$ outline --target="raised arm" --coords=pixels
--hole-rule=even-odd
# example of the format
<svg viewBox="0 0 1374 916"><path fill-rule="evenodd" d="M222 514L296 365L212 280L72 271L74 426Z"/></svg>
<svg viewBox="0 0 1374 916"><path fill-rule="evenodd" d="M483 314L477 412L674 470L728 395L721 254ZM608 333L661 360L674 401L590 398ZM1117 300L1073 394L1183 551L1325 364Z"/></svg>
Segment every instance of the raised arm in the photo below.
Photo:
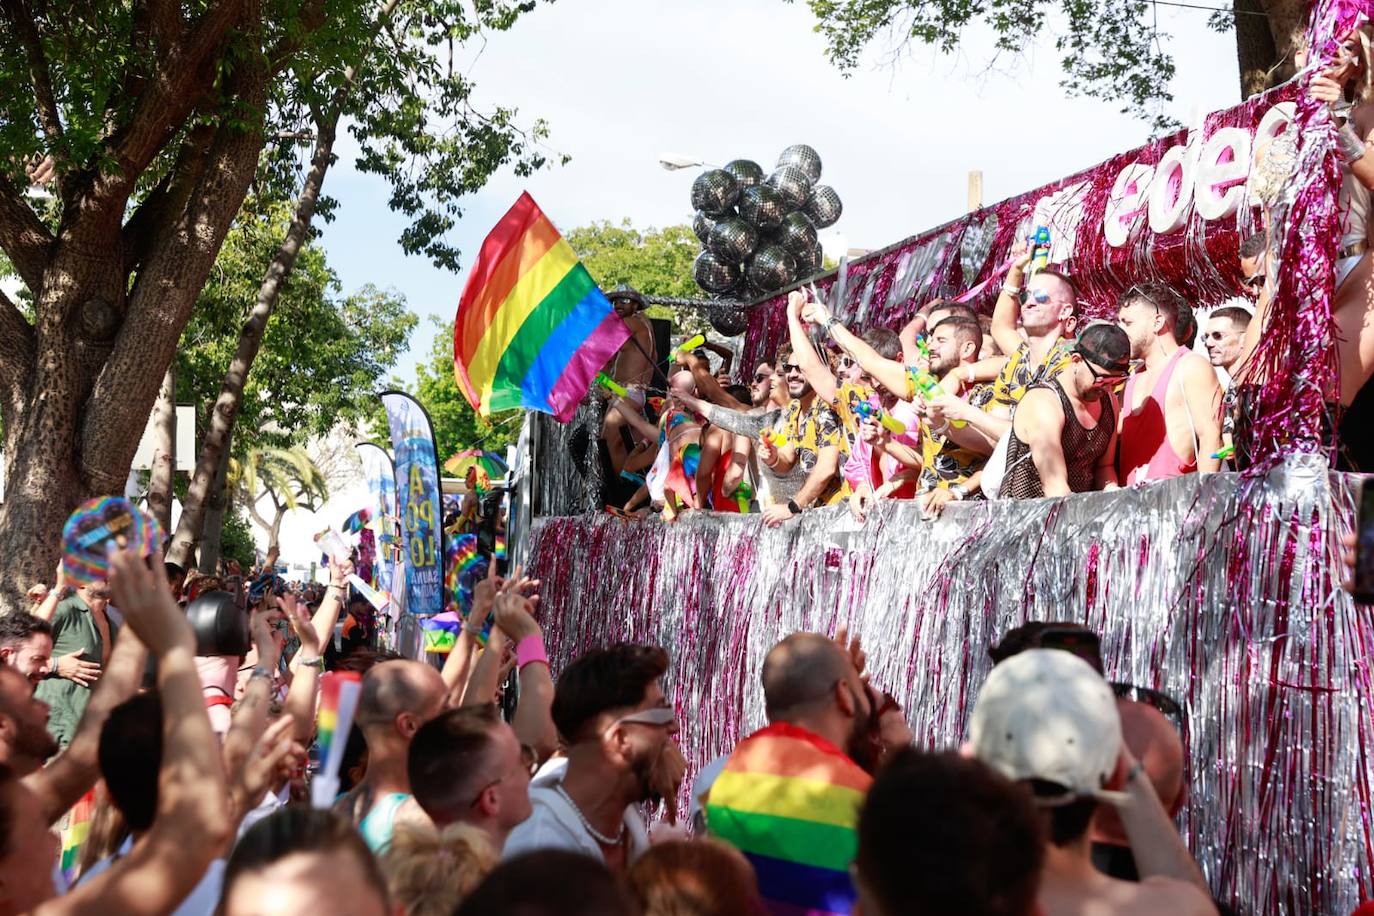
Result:
<svg viewBox="0 0 1374 916"><path fill-rule="evenodd" d="M557 747L557 730L551 716L554 688L544 647L541 630L533 615L536 598L528 598L520 593L531 584L527 580L501 592L496 600L496 625L507 634L516 648L519 684L519 699L512 722L512 727L521 743L532 747L541 761L552 755Z"/></svg>
<svg viewBox="0 0 1374 916"><path fill-rule="evenodd" d="M903 360L906 365L915 365L921 354L917 346L917 339L926 333L928 326L928 316L932 303L924 307L899 330L899 338L902 348Z"/></svg>
<svg viewBox="0 0 1374 916"><path fill-rule="evenodd" d="M701 398L716 404L732 409L743 411L749 410L751 405L742 402L727 393L710 371L708 361L690 352L679 351L675 354L676 360L692 372L697 392Z"/></svg>
<svg viewBox="0 0 1374 916"><path fill-rule="evenodd" d="M480 646L478 638L493 607L494 598L503 581L496 574L496 562L489 562L486 576L474 586L473 603L462 626L454 647L441 670L441 676L448 690L447 705L454 707L460 706Z"/></svg>
<svg viewBox="0 0 1374 916"><path fill-rule="evenodd" d="M331 638L343 606L343 600L348 588L348 576L353 573L353 565L351 559L345 558L331 557L329 561L330 581L320 605L311 621L314 631L319 637L322 644ZM291 668L293 672L299 665L302 654L298 653L291 663Z"/></svg>
<svg viewBox="0 0 1374 916"><path fill-rule="evenodd" d="M1014 429L1017 436L1029 446L1032 460L1038 472L1045 496L1064 496L1070 493L1067 477L1067 471L1061 440L1065 418L1055 395L1046 389L1035 389L1026 393L1019 404L1014 421Z"/></svg>
<svg viewBox="0 0 1374 916"><path fill-rule="evenodd" d="M46 766L24 778L24 784L36 794L43 805L48 824L52 824L62 817L99 779L98 748L100 733L110 712L137 692L146 668L148 650L130 627L120 632L105 670L93 691L70 745Z"/></svg>
<svg viewBox="0 0 1374 916"><path fill-rule="evenodd" d="M729 372L733 365L734 353L731 349L721 344L709 341L705 341L702 345L704 349L708 350L718 355L721 359L721 364L719 372Z"/></svg>
<svg viewBox="0 0 1374 916"><path fill-rule="evenodd" d="M65 577L62 560L59 560L56 571L53 585L49 590L40 604L31 609L31 613L36 617L50 623L52 619L64 589Z"/></svg>
<svg viewBox="0 0 1374 916"><path fill-rule="evenodd" d="M808 303L803 310L802 316L804 320L822 326L836 343L858 362L863 369L878 382L899 397L909 400L909 384L906 369L901 363L883 357L869 345L838 322L821 303Z"/></svg>
<svg viewBox="0 0 1374 916"><path fill-rule="evenodd" d="M1025 270L1030 262L1032 254L1025 241L1021 239L1013 250L1014 259L1009 269L994 309L990 331L995 341L1004 354L1013 354L1023 342L1018 330L1020 318L1020 293L1023 283Z"/></svg>
<svg viewBox="0 0 1374 916"><path fill-rule="evenodd" d="M316 703L320 677L323 667L323 649L322 636L314 627L304 605L293 596L283 596L283 608L301 646L293 658L295 670L285 702L285 711L294 719L293 736L300 743L309 745L315 730Z"/></svg>
<svg viewBox="0 0 1374 916"><path fill-rule="evenodd" d="M807 301L806 294L800 290L789 293L786 312L793 359L814 391L817 397L829 404L834 404L838 394L838 386L834 375L814 349L801 317L803 308Z"/></svg>
<svg viewBox="0 0 1374 916"><path fill-rule="evenodd" d="M185 617L172 598L163 574L161 552L154 552L151 570L135 551L120 551L111 557L111 587L127 622L157 657L159 686L163 711L163 746L155 819L149 831L130 853L104 872L35 911L39 913L88 913L157 914L171 912L199 882L212 859L219 855L232 833L219 749L206 714L194 661L195 639Z"/></svg>

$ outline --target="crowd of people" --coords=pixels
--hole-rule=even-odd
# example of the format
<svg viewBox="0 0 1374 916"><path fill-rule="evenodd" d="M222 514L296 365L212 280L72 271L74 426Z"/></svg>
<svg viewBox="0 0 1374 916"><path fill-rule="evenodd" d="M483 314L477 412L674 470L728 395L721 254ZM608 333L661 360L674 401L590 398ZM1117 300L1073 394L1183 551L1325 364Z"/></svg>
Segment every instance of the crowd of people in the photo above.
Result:
<svg viewBox="0 0 1374 916"><path fill-rule="evenodd" d="M900 703L868 674L860 641L844 633L792 632L771 648L761 671L762 726L686 780L690 755L674 704L669 651L656 645L618 644L586 651L552 677L537 616L539 583L516 572L505 580L493 570L477 586L468 625L442 666L378 651L372 635L341 642L352 563L337 557L324 590L285 584L271 569L191 595L178 569L127 549L112 556L110 581L34 592L33 612L0 618L0 913L129 912L259 916L310 911L374 914L788 914L792 913L939 914L1215 913L1220 908L1172 820L1189 796L1182 708L1167 695L1105 679L1096 633L1066 621L1025 623L987 649L993 669L978 691L962 748L918 748ZM319 682L325 669L356 672L362 682L338 795L328 808L310 807ZM95 815L78 831L83 801ZM482 646L482 619L495 623Z"/></svg>
<svg viewBox="0 0 1374 916"><path fill-rule="evenodd" d="M670 521L685 511L759 512L774 527L813 507L845 502L860 520L882 499L916 499L929 517L952 501L985 498L1030 498L1134 486L1197 472L1246 468L1253 460L1251 436L1267 369L1254 357L1281 265L1268 263L1269 237L1263 230L1242 240L1236 264L1218 266L1237 280L1237 300L1199 313L1168 285L1147 281L1121 292L1109 320L1086 320L1073 277L1054 266L1032 266L1033 251L1022 242L1005 276L990 318L957 301L931 301L897 333L881 327L849 328L803 289L790 293L787 304L788 338L772 357L753 365L746 385L731 384L729 352L713 366L707 349L673 352L674 368L663 374L638 294L621 288L610 296L635 333L607 369L626 393L607 397L603 437L609 508L618 514L662 513ZM1340 137L1342 234L1333 298L1340 390L1325 393L1337 426L1338 468L1374 471L1374 446L1367 428L1374 419L1374 323L1370 321L1370 260L1366 253L1374 157L1365 155L1374 132L1374 83L1368 26L1347 35L1338 64L1312 80L1312 96L1328 103ZM1257 149L1258 171L1291 161L1291 130Z"/></svg>

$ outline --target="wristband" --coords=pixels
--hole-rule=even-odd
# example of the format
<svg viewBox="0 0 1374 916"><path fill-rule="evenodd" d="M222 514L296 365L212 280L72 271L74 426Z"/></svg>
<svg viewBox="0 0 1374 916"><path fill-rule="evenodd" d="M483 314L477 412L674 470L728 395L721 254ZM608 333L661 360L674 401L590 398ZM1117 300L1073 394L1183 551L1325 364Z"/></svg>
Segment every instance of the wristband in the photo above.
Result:
<svg viewBox="0 0 1374 916"><path fill-rule="evenodd" d="M1001 293L1005 295L1010 295L1014 296L1019 294L1021 290L1020 285L1013 285L1009 283L1005 283L1001 288Z"/></svg>
<svg viewBox="0 0 1374 916"><path fill-rule="evenodd" d="M822 324L827 335L833 336L833 330L836 325L840 324L840 320L832 315Z"/></svg>
<svg viewBox="0 0 1374 916"><path fill-rule="evenodd" d="M324 669L324 660L322 656L318 656L312 659L300 658L298 664L300 667L311 668L316 668L322 672Z"/></svg>
<svg viewBox="0 0 1374 916"><path fill-rule="evenodd" d="M1363 157L1366 151L1366 143L1348 121L1337 132L1337 141L1338 151L1342 160L1347 164L1353 163Z"/></svg>
<svg viewBox="0 0 1374 916"><path fill-rule="evenodd" d="M523 669L527 664L536 663L542 663L548 667L548 660L541 634L533 634L522 638L516 646L517 669Z"/></svg>
<svg viewBox="0 0 1374 916"><path fill-rule="evenodd" d="M266 678L271 678L273 675L273 670L259 664L253 668L250 676L250 680L261 677Z"/></svg>
<svg viewBox="0 0 1374 916"><path fill-rule="evenodd" d="M800 515L803 511L802 507L799 506L794 499L789 499L786 506L793 515Z"/></svg>

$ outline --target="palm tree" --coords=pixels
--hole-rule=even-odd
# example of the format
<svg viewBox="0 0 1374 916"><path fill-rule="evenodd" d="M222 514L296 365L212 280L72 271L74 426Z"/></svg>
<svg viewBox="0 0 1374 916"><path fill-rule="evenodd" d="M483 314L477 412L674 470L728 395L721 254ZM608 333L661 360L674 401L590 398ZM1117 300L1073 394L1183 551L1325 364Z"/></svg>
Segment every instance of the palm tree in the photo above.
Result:
<svg viewBox="0 0 1374 916"><path fill-rule="evenodd" d="M269 534L268 554L277 554L280 526L286 513L301 507L316 511L328 498L328 486L323 473L302 447L250 449L243 460L230 459L227 475L227 485L245 507L253 521ZM259 508L259 504L265 497L273 507L270 521Z"/></svg>

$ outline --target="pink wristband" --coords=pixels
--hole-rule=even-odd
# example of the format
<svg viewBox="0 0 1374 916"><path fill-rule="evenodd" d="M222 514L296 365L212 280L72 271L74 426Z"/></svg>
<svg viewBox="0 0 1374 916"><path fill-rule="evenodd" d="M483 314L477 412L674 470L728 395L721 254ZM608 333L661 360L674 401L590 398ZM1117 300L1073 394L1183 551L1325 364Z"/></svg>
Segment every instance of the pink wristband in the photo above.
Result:
<svg viewBox="0 0 1374 916"><path fill-rule="evenodd" d="M523 669L528 663L542 663L548 666L548 660L541 635L535 634L523 638L516 646L517 669Z"/></svg>

